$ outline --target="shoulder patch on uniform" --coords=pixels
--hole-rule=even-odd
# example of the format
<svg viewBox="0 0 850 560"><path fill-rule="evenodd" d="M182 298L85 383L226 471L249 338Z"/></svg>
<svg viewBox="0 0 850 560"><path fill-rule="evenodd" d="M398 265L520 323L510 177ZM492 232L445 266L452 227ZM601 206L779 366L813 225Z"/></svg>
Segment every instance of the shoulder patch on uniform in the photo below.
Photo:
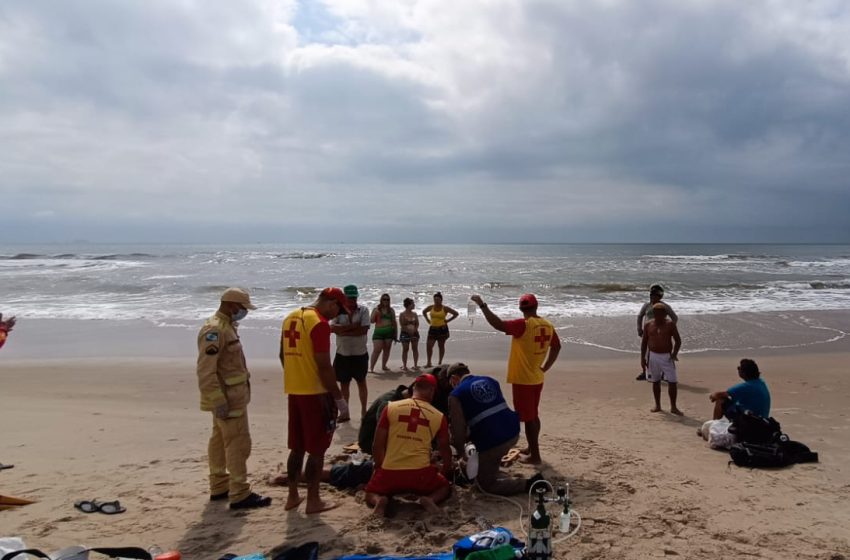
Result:
<svg viewBox="0 0 850 560"><path fill-rule="evenodd" d="M217 354L219 350L217 346L210 346L206 348L205 353L208 355L213 355Z"/></svg>
<svg viewBox="0 0 850 560"><path fill-rule="evenodd" d="M219 337L218 333L214 331L210 332L207 332L205 336L205 340L209 342L213 342L218 341Z"/></svg>

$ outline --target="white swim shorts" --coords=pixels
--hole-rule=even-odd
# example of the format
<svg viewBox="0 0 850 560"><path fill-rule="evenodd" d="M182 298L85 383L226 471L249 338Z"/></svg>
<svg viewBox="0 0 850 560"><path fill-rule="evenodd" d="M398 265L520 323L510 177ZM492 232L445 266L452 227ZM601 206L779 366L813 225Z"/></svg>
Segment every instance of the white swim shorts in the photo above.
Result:
<svg viewBox="0 0 850 560"><path fill-rule="evenodd" d="M657 353L650 351L649 356L647 372L647 381L652 382L658 382L663 380L669 383L677 383L677 375L675 362L671 358L670 354L666 353Z"/></svg>

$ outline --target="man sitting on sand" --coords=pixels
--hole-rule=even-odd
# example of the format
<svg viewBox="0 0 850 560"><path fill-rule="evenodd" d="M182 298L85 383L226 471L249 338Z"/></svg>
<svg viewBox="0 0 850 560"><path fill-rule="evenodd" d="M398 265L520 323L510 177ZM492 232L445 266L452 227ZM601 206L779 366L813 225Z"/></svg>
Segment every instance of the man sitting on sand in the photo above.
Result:
<svg viewBox="0 0 850 560"><path fill-rule="evenodd" d="M647 370L647 380L652 383L655 405L651 412L657 412L661 411L660 396L661 391L660 384L662 380L667 381L672 414L680 415L684 414L677 408L677 377L676 366L677 356L681 346L681 339L675 323L667 319L666 306L662 303L655 303L653 307L654 320L645 325L641 345L641 368Z"/></svg>
<svg viewBox="0 0 850 560"><path fill-rule="evenodd" d="M742 359L737 369L739 377L744 381L731 387L725 391L720 391L709 394L710 401L714 403L713 419L717 420L724 416L733 421L738 413L748 410L763 418L768 418L770 414L771 397L767 386L760 376L760 372L756 362L750 359Z"/></svg>
<svg viewBox="0 0 850 560"><path fill-rule="evenodd" d="M452 456L449 444L448 426L445 416L429 404L433 396L437 382L432 374L422 374L414 381L412 398L391 402L383 410L373 442L374 473L366 488L366 502L373 507L376 515L386 515L389 500L396 494L411 493L420 496L419 502L429 513L440 513L437 504L449 497L450 485L447 477L452 470ZM442 474L431 461L431 441L437 440L439 452L443 460Z"/></svg>

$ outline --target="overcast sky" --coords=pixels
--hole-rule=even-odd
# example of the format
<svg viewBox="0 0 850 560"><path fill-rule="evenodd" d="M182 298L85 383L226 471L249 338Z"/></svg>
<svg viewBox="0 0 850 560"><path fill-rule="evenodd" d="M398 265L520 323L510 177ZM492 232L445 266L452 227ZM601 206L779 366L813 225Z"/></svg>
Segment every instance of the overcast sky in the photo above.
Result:
<svg viewBox="0 0 850 560"><path fill-rule="evenodd" d="M283 0L2 0L0 14L0 242L53 241L426 241L707 241L850 241L850 5L845 0L800 2L749 0L334 0L310 2Z"/></svg>

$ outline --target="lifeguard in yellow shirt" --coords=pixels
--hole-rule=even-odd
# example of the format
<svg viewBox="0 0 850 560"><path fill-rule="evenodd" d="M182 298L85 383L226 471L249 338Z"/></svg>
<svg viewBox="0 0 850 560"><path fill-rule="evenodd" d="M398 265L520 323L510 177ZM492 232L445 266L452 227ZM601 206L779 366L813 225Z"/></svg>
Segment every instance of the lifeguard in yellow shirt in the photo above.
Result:
<svg viewBox="0 0 850 560"><path fill-rule="evenodd" d="M411 493L419 495L419 503L430 513L439 513L438 504L450 495L450 485L448 477L452 470L452 455L449 443L448 424L444 415L430 404L437 387L437 379L431 374L422 374L414 380L412 398L389 402L383 410L375 433L372 450L375 466L372 477L366 487L366 503L374 507L375 515L385 515L389 502L394 494ZM436 440L443 463L441 472L431 461L432 443Z"/></svg>
<svg viewBox="0 0 850 560"><path fill-rule="evenodd" d="M492 312L479 295L475 295L470 298L478 304L489 324L498 330L512 336L511 350L509 359L507 381L512 385L514 407L524 425L528 448L522 451L521 462L539 465L542 461L539 448L539 437L541 426L539 415L539 404L544 381L544 374L552 367L561 350L561 342L552 324L537 314L538 302L534 294L523 294L519 300L519 308L523 315L522 319L504 321Z"/></svg>
<svg viewBox="0 0 850 560"><path fill-rule="evenodd" d="M330 445L337 423L350 420L348 405L338 385L330 357L330 341L331 329L328 321L343 313L349 313L348 300L341 289L332 287L323 289L314 303L291 312L283 321L279 355L283 369L284 385L288 406L288 446L290 450L287 462L288 487L289 491L285 510L296 509L304 499L299 495L298 483L306 453L307 457L304 475L307 483L306 514L314 514L334 508L339 504L320 500L319 485L324 463L324 455Z"/></svg>

